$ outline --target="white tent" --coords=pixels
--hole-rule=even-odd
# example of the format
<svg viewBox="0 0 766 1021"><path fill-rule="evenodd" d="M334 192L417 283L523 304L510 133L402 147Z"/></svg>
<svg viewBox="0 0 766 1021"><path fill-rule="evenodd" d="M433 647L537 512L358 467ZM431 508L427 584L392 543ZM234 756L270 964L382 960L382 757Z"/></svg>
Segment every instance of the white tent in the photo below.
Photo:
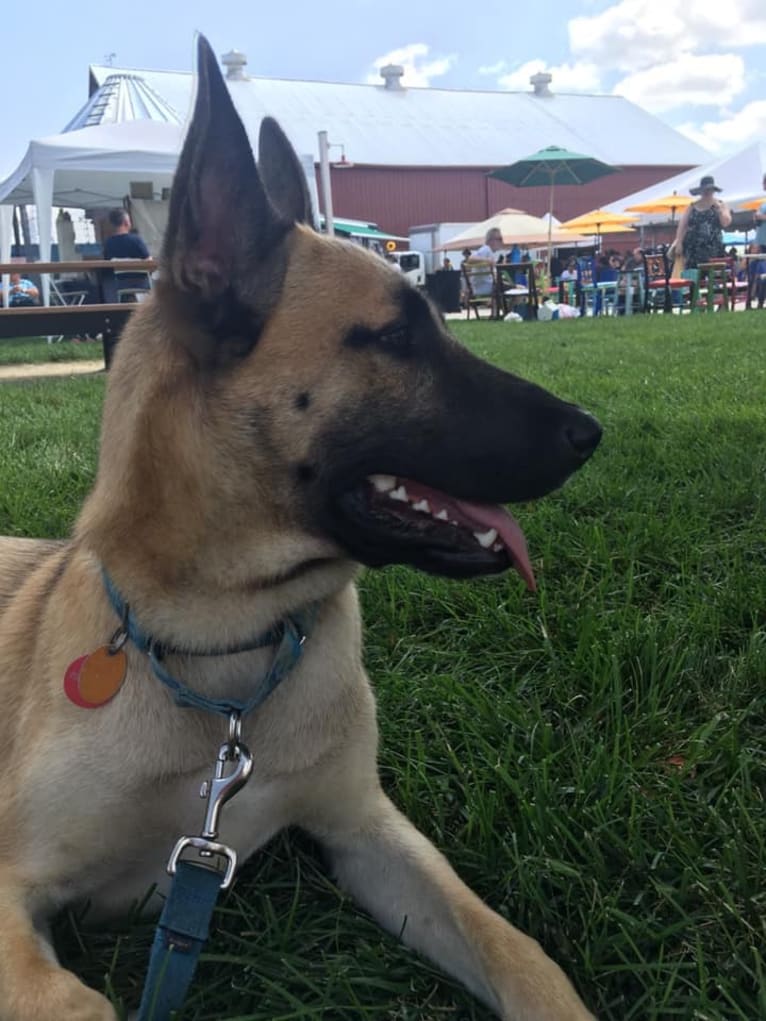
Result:
<svg viewBox="0 0 766 1021"><path fill-rule="evenodd" d="M605 209L615 212L621 212L630 206L645 203L675 192L681 195L688 195L692 187L698 186L702 176L712 175L717 185L722 188L722 196L734 211L743 202L763 194L761 184L766 168L766 143L755 143L732 155L719 157L704 165L683 172L607 205ZM643 221L657 220L657 216L646 214Z"/></svg>
<svg viewBox="0 0 766 1021"><path fill-rule="evenodd" d="M8 261L10 250L10 211L13 205L34 204L37 212L41 261L50 261L53 206L61 206L87 209L118 206L130 192L132 182L151 183L152 194L160 198L163 188L170 187L183 140L184 128L174 123L135 120L113 124L103 124L32 141L20 165L0 186L0 261ZM48 279L43 276L43 300L48 304Z"/></svg>

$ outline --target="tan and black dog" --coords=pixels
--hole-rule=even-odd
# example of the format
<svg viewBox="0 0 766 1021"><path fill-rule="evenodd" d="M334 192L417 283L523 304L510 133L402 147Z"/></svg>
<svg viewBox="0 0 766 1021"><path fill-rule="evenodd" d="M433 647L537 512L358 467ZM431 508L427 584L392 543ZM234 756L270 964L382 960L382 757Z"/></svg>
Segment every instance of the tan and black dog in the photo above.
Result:
<svg viewBox="0 0 766 1021"><path fill-rule="evenodd" d="M471 355L450 336L425 299L381 258L312 230L302 167L274 120L261 127L258 167L207 42L201 40L197 103L176 176L159 282L151 299L137 309L120 343L109 378L97 479L69 541L0 540L0 774L0 1021L115 1021L109 1002L58 965L45 934L47 920L67 903L88 899L103 914L125 910L155 883L166 889L165 863L177 836L201 829L200 781L208 777L227 724L219 716L176 705L134 643L126 645L127 673L118 694L97 709L82 708L65 695L63 680L71 663L107 642L119 623L104 590L105 571L142 626L168 649L167 668L207 697L245 698L274 655L269 648L209 656L210 649L235 649L309 603L320 609L300 662L260 709L245 718L243 736L255 756L252 780L227 807L220 836L246 859L285 825L303 826L327 849L336 877L380 923L458 978L505 1021L584 1021L591 1016L560 969L531 940L491 911L459 880L443 856L400 814L381 790L376 765L375 702L361 662L361 628L354 582L359 565L405 564L459 578L516 568L533 584L521 529L498 504L540 497L558 486L591 455L601 437L597 422L576 407Z"/></svg>

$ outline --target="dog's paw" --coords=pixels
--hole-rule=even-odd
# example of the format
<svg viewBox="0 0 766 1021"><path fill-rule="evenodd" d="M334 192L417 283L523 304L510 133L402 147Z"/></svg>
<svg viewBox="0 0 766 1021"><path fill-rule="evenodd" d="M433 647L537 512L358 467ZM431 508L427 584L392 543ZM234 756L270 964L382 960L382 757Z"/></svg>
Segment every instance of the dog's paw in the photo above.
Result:
<svg viewBox="0 0 766 1021"><path fill-rule="evenodd" d="M0 1021L118 1021L117 1014L105 997L86 986L71 973L55 967L44 975L36 976L35 981L23 990L12 991L0 1009Z"/></svg>
<svg viewBox="0 0 766 1021"><path fill-rule="evenodd" d="M516 1001L511 1009L502 1015L505 1021L596 1021L595 1017L585 1006L566 976L554 965L555 970L551 970L546 977L545 982L537 985L534 991L527 995L523 1004Z"/></svg>
<svg viewBox="0 0 766 1021"><path fill-rule="evenodd" d="M585 1006L564 971L550 958L546 955L534 940L517 934L517 950L525 949L514 962L512 983L505 983L501 996L502 1009L499 1013L503 1021L596 1021L595 1017Z"/></svg>

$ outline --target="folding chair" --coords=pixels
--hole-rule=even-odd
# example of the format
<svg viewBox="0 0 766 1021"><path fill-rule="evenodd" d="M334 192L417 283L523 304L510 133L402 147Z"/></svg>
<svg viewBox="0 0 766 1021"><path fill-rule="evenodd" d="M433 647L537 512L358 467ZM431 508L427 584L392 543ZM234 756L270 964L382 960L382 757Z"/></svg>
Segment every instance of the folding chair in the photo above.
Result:
<svg viewBox="0 0 766 1021"><path fill-rule="evenodd" d="M730 306L729 296L730 276L730 270L725 260L715 260L705 263L701 263L698 267L698 285L700 297L704 296L704 311L711 312L719 308L728 311Z"/></svg>
<svg viewBox="0 0 766 1021"><path fill-rule="evenodd" d="M693 309L695 305L695 281L688 276L672 277L672 264L667 252L667 246L662 246L654 251L646 251L642 253L645 275L645 288L644 311L672 313L675 307L681 311L685 308Z"/></svg>
<svg viewBox="0 0 766 1021"><path fill-rule="evenodd" d="M479 309L490 308L490 319L495 316L495 292L496 284L494 271L495 267L494 262L482 260L473 261L465 260L461 267L464 286L464 299L466 311L466 318L470 320L470 314L472 310L477 319L481 318Z"/></svg>

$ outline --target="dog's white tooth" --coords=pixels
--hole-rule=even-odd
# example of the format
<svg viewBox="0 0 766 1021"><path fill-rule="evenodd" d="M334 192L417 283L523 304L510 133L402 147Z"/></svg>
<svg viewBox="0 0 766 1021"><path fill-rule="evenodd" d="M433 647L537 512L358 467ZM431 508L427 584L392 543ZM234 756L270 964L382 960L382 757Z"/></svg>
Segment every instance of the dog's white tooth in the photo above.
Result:
<svg viewBox="0 0 766 1021"><path fill-rule="evenodd" d="M503 550L503 545L501 542L497 542L493 544L492 549L493 552L499 552Z"/></svg>
<svg viewBox="0 0 766 1021"><path fill-rule="evenodd" d="M423 499L413 505L414 510L426 513L430 513L430 506L427 500Z"/></svg>
<svg viewBox="0 0 766 1021"><path fill-rule="evenodd" d="M369 476L369 481L371 481L376 491L384 493L395 489L396 485L396 477L388 475L378 474Z"/></svg>
<svg viewBox="0 0 766 1021"><path fill-rule="evenodd" d="M448 515L446 509L443 509L434 515L436 519L444 521L448 520Z"/></svg>
<svg viewBox="0 0 766 1021"><path fill-rule="evenodd" d="M483 533L477 532L472 533L482 548L489 549L498 537L498 533L496 529L492 528Z"/></svg>
<svg viewBox="0 0 766 1021"><path fill-rule="evenodd" d="M395 500L404 502L408 502L408 495L405 486L400 486L388 493L389 498Z"/></svg>

